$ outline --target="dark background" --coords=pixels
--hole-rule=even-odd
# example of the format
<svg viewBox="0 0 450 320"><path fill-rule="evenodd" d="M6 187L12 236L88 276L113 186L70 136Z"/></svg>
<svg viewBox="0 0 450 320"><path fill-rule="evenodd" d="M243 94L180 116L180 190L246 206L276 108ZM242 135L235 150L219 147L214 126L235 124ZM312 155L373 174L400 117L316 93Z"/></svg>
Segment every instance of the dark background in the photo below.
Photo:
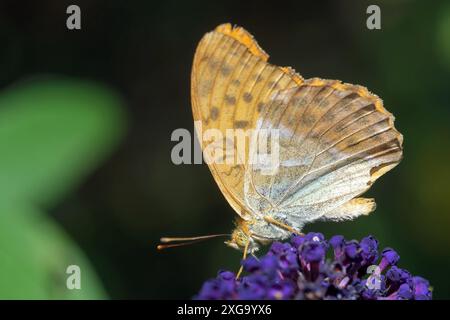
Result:
<svg viewBox="0 0 450 320"><path fill-rule="evenodd" d="M317 223L307 226L306 231L321 231L327 236L341 234L350 239L372 234L379 239L381 247L392 246L402 256L399 265L430 280L436 298L450 298L450 215L449 81L450 71L450 4L446 1L313 1L264 2L258 1L166 1L0 1L0 85L5 93L27 80L35 85L51 76L56 91L60 80L105 85L117 105L118 115L109 132L117 137L104 155L53 202L30 202L42 212L42 217L52 222L89 263L98 284L97 298L190 298L198 291L203 281L214 276L219 268L237 269L240 253L225 246L219 239L188 247L158 253L155 248L160 236L185 236L229 232L233 226L234 213L218 190L206 165L172 165L170 157L172 131L177 128L193 129L190 101L190 71L195 48L202 35L221 23L229 22L243 26L253 34L274 64L294 67L304 78L321 77L364 85L383 99L386 106L396 117L396 128L405 135L404 158L400 165L377 182L366 195L377 199L378 208L371 216L344 223ZM13 281L18 274L8 276L15 295L3 284L2 297L65 298L53 288L51 294L31 292L26 283L21 287ZM66 9L69 4L80 5L82 30L69 31L66 27ZM370 3L381 6L382 30L368 30L366 8ZM57 288L62 277L58 269L58 277L43 275ZM14 271L16 262L0 257L0 264L11 264ZM15 241L0 237L5 248ZM26 237L27 231L19 227L19 238ZM14 136L8 140L10 148L16 144ZM87 154L99 148L100 143L89 148ZM5 218L2 223L6 229L10 220ZM59 136L64 125L51 136ZM53 251L43 248L50 257ZM28 161L32 166L33 156Z"/></svg>

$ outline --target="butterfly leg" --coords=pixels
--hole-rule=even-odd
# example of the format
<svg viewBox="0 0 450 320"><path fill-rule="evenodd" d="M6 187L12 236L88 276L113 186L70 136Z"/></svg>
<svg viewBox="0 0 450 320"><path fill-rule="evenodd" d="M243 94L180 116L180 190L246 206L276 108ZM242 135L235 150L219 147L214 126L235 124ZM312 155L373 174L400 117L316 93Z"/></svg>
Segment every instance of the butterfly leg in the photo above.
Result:
<svg viewBox="0 0 450 320"><path fill-rule="evenodd" d="M297 230L292 227L285 224L277 220L270 216L264 216L264 220L267 222L277 226L290 232L297 235L304 235L303 233Z"/></svg>
<svg viewBox="0 0 450 320"><path fill-rule="evenodd" d="M258 262L259 260L259 259L253 252L251 253L252 257L254 257Z"/></svg>
<svg viewBox="0 0 450 320"><path fill-rule="evenodd" d="M250 242L250 240L248 240L246 244L244 249L243 256L242 260L245 260L247 256L247 253ZM243 270L243 265L241 265L238 272L236 276L236 278L237 280L240 276Z"/></svg>

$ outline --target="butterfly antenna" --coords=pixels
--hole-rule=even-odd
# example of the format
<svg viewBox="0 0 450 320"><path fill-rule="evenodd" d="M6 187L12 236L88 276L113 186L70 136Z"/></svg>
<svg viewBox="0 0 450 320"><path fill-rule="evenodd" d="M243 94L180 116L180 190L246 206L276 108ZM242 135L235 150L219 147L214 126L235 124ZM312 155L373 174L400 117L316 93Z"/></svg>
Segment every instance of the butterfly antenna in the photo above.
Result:
<svg viewBox="0 0 450 320"><path fill-rule="evenodd" d="M193 244L205 240L213 238L227 236L228 238L231 234L216 234L212 235L201 236L191 237L164 237L160 238L160 242L164 243L157 246L157 250L161 250L169 248L183 246ZM177 243L171 243L173 242L179 242Z"/></svg>

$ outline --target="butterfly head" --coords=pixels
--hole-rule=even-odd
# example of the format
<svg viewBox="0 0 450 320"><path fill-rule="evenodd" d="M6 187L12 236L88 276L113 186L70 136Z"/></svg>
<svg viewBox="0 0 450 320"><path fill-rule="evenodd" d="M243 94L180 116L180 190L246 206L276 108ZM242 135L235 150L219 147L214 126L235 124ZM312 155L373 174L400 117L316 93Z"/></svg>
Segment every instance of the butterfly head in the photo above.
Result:
<svg viewBox="0 0 450 320"><path fill-rule="evenodd" d="M259 250L259 246L257 242L252 238L247 226L244 221L239 221L236 227L231 235L231 239L225 242L226 245L240 251L244 251L247 246L247 253L253 253Z"/></svg>

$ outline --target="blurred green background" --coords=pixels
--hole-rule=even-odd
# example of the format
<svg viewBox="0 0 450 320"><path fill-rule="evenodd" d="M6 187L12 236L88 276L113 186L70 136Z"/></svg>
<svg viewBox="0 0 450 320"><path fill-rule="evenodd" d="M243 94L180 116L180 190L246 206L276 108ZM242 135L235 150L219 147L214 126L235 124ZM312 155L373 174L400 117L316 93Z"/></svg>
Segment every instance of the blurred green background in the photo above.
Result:
<svg viewBox="0 0 450 320"><path fill-rule="evenodd" d="M400 266L431 280L435 298L450 298L450 186L450 3L446 1L331 1L296 1L266 4L256 1L159 1L104 1L1 1L0 7L0 298L82 298L189 298L198 291L203 281L214 276L219 268L237 269L240 253L226 247L219 239L188 247L160 252L154 250L160 236L193 235L229 232L233 227L234 213L218 190L206 165L172 165L170 157L172 131L177 128L193 129L190 101L190 70L195 47L203 34L222 22L231 22L246 27L270 55L272 63L293 67L305 77L323 77L364 85L383 98L386 106L396 117L396 127L405 135L404 158L400 165L377 182L366 195L376 198L378 207L374 214L346 223L318 223L307 226L306 231L320 231L326 235L341 234L350 239L372 234L380 240L380 247L391 246L401 254ZM66 27L66 8L70 3L81 6L82 30L69 32ZM366 29L366 8L370 3L381 6L382 30ZM66 267L72 264L81 266L81 290L67 290L66 285Z"/></svg>

